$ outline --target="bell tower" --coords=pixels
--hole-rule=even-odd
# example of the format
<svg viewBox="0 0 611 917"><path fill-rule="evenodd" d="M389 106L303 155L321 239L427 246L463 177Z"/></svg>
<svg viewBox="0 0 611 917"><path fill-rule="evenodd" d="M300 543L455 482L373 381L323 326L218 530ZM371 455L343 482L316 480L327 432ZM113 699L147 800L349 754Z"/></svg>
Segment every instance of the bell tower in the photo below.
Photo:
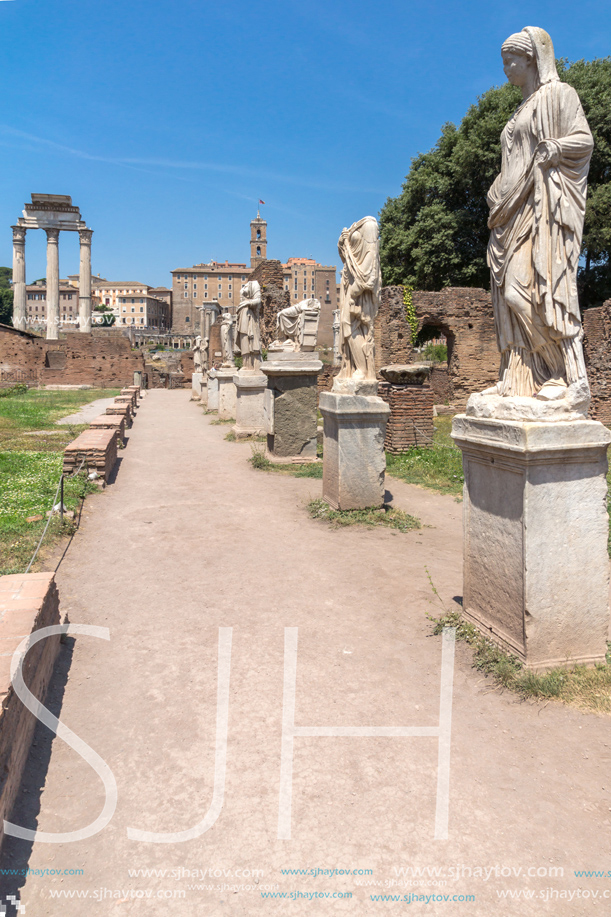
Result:
<svg viewBox="0 0 611 917"><path fill-rule="evenodd" d="M251 259L251 268L255 268L261 261L266 259L267 240L266 236L267 222L260 218L260 214L258 210L256 219L252 220L250 224L251 230L251 239L250 243Z"/></svg>

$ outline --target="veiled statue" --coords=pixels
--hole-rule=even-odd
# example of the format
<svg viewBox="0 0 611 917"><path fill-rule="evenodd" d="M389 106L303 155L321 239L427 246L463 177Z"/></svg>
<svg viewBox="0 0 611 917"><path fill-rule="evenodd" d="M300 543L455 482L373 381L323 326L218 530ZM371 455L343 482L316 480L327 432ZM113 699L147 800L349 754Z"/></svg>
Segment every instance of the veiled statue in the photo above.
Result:
<svg viewBox="0 0 611 917"><path fill-rule="evenodd" d="M490 239L488 249L494 317L501 360L499 383L482 395L523 396L545 402L562 402L581 413L587 413L589 394L582 344L582 333L576 279L585 212L588 168L593 147L592 137L576 90L559 80L551 38L542 28L528 27L506 39L502 47L504 71L511 83L521 88L523 99L501 134L502 167L488 194Z"/></svg>
<svg viewBox="0 0 611 917"><path fill-rule="evenodd" d="M223 358L223 367L231 368L235 366L234 351L234 316L228 312L223 312L221 316L220 331L221 347Z"/></svg>
<svg viewBox="0 0 611 917"><path fill-rule="evenodd" d="M199 334L195 339L193 350L194 368L194 372L201 373L203 369L202 352L202 339Z"/></svg>
<svg viewBox="0 0 611 917"><path fill-rule="evenodd" d="M260 323L262 304L260 286L257 281L248 281L242 287L240 293L240 302L237 310L236 333L236 349L242 356L244 370L258 370L261 360L261 346Z"/></svg>
<svg viewBox="0 0 611 917"><path fill-rule="evenodd" d="M344 383L349 381L358 388L360 383L376 383L374 356L374 320L378 311L381 287L381 274L379 252L379 227L375 217L367 216L342 231L338 244L338 251L344 265L341 276L339 306L341 367L334 383L334 390L339 391L347 387Z"/></svg>
<svg viewBox="0 0 611 917"><path fill-rule="evenodd" d="M276 319L277 331L279 335L278 339L272 343L271 347L277 347L298 352L304 350L313 350L316 344L321 305L319 299L311 298L289 306L277 313Z"/></svg>

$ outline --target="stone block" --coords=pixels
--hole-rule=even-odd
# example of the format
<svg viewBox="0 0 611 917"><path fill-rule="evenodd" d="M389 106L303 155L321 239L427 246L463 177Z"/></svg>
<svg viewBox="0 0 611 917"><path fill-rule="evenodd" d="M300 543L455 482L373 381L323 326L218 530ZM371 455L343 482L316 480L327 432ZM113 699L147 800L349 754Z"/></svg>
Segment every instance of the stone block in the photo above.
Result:
<svg viewBox="0 0 611 917"><path fill-rule="evenodd" d="M100 428L90 428L82 433L72 442L64 448L63 473L70 474L76 472L81 465L82 461L85 460L84 468L91 472L95 470L103 481L107 483L114 468L117 458L117 430Z"/></svg>
<svg viewBox="0 0 611 917"><path fill-rule="evenodd" d="M268 438L267 447L269 457L298 462L316 460L317 446L317 377L323 363L314 359L311 353L292 354L300 359L263 362L261 368L267 377L265 428Z"/></svg>
<svg viewBox="0 0 611 917"><path fill-rule="evenodd" d="M219 386L218 395L218 412L219 418L227 420L236 418L237 399L237 393L236 386L233 380L236 372L235 366L232 368L222 368L216 371Z"/></svg>
<svg viewBox="0 0 611 917"><path fill-rule="evenodd" d="M265 432L264 417L264 407L265 391L267 387L267 378L261 371L241 371L234 374L233 378L236 388L237 399L236 404L236 423L233 430L237 438L255 435L261 435Z"/></svg>
<svg viewBox="0 0 611 917"><path fill-rule="evenodd" d="M11 656L23 638L41 628L60 623L59 598L53 573L40 573L0 576L0 642L2 646L0 676L0 846L3 840L4 820L10 820L11 811L19 790L36 724L36 718L25 708L12 687L10 676ZM59 635L53 635L35 644L26 655L23 666L25 684L38 700L43 704L60 645Z"/></svg>
<svg viewBox="0 0 611 917"><path fill-rule="evenodd" d="M346 395L323 391L320 396L320 409L324 420L323 499L336 509L357 509L382 506L384 502L385 463L384 441L390 407L378 396Z"/></svg>
<svg viewBox="0 0 611 917"><path fill-rule="evenodd" d="M195 372L191 374L192 386L192 400L200 400L202 395L203 373L201 372Z"/></svg>
<svg viewBox="0 0 611 917"><path fill-rule="evenodd" d="M568 422L526 422L458 416L453 420L453 437L463 454L464 484L464 564L463 613L488 637L521 660L528 669L542 669L579 663L590 664L605 661L609 622L608 599L609 582L607 493L607 448L611 440L611 432L598 422L587 420Z"/></svg>
<svg viewBox="0 0 611 917"><path fill-rule="evenodd" d="M217 370L211 369L208 374L207 389L207 409L210 411L218 411L219 403L219 382L217 374Z"/></svg>

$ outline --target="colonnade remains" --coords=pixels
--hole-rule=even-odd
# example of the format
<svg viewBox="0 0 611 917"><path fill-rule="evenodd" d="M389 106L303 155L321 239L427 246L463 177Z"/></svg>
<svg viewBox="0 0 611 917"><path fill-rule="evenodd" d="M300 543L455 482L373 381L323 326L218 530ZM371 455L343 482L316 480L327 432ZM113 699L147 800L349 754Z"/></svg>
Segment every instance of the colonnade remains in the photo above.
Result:
<svg viewBox="0 0 611 917"><path fill-rule="evenodd" d="M12 228L13 232L13 327L26 331L27 307L25 253L26 233L28 229L44 229L47 235L46 312L46 339L53 340L59 339L60 309L59 276L59 252L58 247L60 231L78 231L80 244L79 287L79 332L91 332L92 324L91 291L91 241L93 233L81 219L79 208L72 205L72 197L65 195L31 194L31 203L25 203L23 215Z"/></svg>

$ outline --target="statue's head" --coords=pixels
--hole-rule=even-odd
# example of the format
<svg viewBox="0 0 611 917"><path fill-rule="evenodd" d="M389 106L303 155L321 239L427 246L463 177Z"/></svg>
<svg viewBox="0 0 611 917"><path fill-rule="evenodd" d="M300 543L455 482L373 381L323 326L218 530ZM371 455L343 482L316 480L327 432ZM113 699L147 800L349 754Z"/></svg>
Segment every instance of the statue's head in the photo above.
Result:
<svg viewBox="0 0 611 917"><path fill-rule="evenodd" d="M551 38L546 31L538 27L525 27L522 31L509 36L503 44L501 50L504 71L509 81L514 85L522 87L526 84L533 72L536 73L538 86L559 78L556 69L553 45Z"/></svg>

